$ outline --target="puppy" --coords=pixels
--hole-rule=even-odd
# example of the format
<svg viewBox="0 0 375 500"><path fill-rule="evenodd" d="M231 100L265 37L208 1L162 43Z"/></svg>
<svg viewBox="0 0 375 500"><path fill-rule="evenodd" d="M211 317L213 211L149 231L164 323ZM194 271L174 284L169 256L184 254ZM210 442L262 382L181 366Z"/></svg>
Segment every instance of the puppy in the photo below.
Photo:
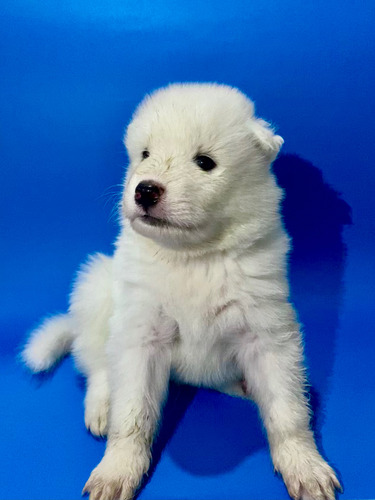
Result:
<svg viewBox="0 0 375 500"><path fill-rule="evenodd" d="M228 86L209 84L170 85L148 96L138 108L127 130L125 141L130 160L121 205L121 228L113 257L95 255L80 271L72 293L69 312L45 321L32 335L23 352L23 360L35 372L49 369L59 357L71 351L79 368L88 379L85 400L85 424L94 435L108 434L106 453L84 487L91 500L132 499L150 465L150 451L170 380L207 387L253 400L258 404L268 438L274 467L282 475L290 495L294 499L332 500L340 486L334 472L318 453L309 424L309 407L306 399L301 336L295 313L288 299L289 292L286 274L286 258L290 243L281 221L279 207L282 194L269 167L284 142L267 123L255 116L253 103L237 90Z"/></svg>

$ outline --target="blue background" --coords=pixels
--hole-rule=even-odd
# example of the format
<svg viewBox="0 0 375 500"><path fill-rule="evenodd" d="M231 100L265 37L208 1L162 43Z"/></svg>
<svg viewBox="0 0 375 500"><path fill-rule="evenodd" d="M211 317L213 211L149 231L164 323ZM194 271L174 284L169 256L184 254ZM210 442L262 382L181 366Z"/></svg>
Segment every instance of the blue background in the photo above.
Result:
<svg viewBox="0 0 375 500"><path fill-rule="evenodd" d="M87 254L96 251L111 252L117 229L114 207L127 159L120 139L135 107L146 92L174 81L215 81L236 85L255 100L259 115L275 123L286 144L274 168L281 185L287 190L283 208L285 223L294 240L290 271L293 298L305 327L306 354L311 384L311 401L315 410L314 425L320 449L338 470L345 486L344 499L375 498L374 463L375 435L374 243L375 233L374 205L375 177L374 171L375 7L374 0L348 1L203 1L79 0L53 1L3 0L0 6L1 111L0 250L1 273L0 338L1 355L0 498L5 500L42 499L79 499L82 486L104 451L104 442L93 439L83 428L83 382L74 371L71 359L66 359L52 377L31 377L14 359L25 335L45 314L65 310L72 275ZM173 386L155 453L157 467L140 495L141 499L288 499L282 480L274 476L267 449L254 406L213 392Z"/></svg>

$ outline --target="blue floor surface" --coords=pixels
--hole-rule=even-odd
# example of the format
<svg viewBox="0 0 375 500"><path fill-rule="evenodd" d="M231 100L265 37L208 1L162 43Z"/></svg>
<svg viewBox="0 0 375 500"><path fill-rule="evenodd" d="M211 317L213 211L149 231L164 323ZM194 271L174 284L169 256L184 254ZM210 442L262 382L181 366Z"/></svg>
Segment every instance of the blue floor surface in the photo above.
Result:
<svg viewBox="0 0 375 500"><path fill-rule="evenodd" d="M65 310L73 273L89 252L110 252L117 232L116 217L112 212L127 159L121 143L122 133L143 93L172 81L220 81L238 86L256 101L259 114L277 124L286 144L273 169L286 193L282 213L294 245L290 263L291 297L303 322L314 429L320 449L338 472L344 486L343 500L367 500L375 498L375 334L374 290L375 286L375 170L374 166L375 10L373 0L358 2L239 1L175 2L98 1L34 2L30 0L3 0L0 9L1 56L0 105L0 244L0 363L1 385L0 408L0 500L77 500L90 472L102 457L106 443L87 434L83 421L84 382L68 357L49 377L32 377L15 359L27 332L46 314ZM289 498L282 482L274 473L255 406L214 392L172 385L154 455L156 464L138 498L145 500L280 500Z"/></svg>

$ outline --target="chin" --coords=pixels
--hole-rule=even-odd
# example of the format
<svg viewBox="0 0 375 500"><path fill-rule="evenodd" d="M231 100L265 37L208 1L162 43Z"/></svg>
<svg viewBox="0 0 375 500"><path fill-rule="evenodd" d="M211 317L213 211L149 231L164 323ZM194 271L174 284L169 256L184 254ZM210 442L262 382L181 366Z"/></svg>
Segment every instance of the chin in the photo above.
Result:
<svg viewBox="0 0 375 500"><path fill-rule="evenodd" d="M180 225L164 219L155 218L151 216L146 215L139 216L129 221L132 228L135 232L153 241L160 246L168 249L179 250L192 250L196 249L207 241L207 228L200 226L194 226Z"/></svg>

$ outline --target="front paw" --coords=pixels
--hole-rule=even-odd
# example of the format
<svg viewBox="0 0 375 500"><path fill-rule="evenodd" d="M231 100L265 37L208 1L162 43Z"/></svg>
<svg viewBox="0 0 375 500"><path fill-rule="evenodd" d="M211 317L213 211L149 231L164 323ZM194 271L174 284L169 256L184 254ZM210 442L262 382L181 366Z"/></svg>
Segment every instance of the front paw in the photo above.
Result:
<svg viewBox="0 0 375 500"><path fill-rule="evenodd" d="M342 488L333 470L324 460L317 451L315 447L302 445L296 441L290 440L279 447L274 453L274 462L276 470L281 473L289 494L295 500L335 500L336 490L342 491Z"/></svg>
<svg viewBox="0 0 375 500"><path fill-rule="evenodd" d="M132 500L149 465L149 460L146 454L137 452L131 454L122 450L114 449L107 452L100 463L92 472L81 494L89 494L89 500Z"/></svg>
<svg viewBox="0 0 375 500"><path fill-rule="evenodd" d="M89 500L130 500L134 498L136 488L129 483L127 477L120 476L115 478L104 477L97 469L94 469L81 494L89 494Z"/></svg>

